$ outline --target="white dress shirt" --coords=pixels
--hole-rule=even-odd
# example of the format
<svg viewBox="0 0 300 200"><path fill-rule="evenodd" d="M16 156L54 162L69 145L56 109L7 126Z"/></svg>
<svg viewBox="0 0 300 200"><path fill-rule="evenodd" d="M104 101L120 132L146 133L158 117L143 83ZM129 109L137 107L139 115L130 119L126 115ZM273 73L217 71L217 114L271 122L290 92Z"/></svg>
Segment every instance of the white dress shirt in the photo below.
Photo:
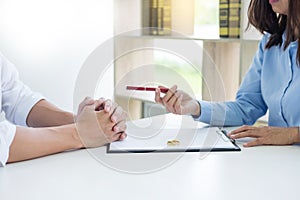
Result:
<svg viewBox="0 0 300 200"><path fill-rule="evenodd" d="M1 83L0 87L1 91L0 96L1 112L5 113L6 120L0 122L0 166L4 166L8 159L10 146L14 138L16 131L16 125L23 126L27 126L26 121L28 115L33 106L44 97L42 95L33 92L25 85L19 79L18 73L14 65L11 63L0 53L0 81Z"/></svg>

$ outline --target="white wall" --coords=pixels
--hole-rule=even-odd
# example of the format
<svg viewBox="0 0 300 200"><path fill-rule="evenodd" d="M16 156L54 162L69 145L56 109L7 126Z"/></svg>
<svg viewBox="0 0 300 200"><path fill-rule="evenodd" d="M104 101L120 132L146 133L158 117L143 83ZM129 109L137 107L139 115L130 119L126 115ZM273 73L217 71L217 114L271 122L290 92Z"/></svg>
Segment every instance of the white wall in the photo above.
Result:
<svg viewBox="0 0 300 200"><path fill-rule="evenodd" d="M104 41L112 37L113 33L113 0L6 0L0 0L0 51L12 62L16 65L20 73L20 79L34 90L42 93L58 106L71 111L73 107L73 91L76 78L81 66L89 54ZM107 85L113 84L113 70L109 77L110 83ZM112 91L106 85L107 91Z"/></svg>

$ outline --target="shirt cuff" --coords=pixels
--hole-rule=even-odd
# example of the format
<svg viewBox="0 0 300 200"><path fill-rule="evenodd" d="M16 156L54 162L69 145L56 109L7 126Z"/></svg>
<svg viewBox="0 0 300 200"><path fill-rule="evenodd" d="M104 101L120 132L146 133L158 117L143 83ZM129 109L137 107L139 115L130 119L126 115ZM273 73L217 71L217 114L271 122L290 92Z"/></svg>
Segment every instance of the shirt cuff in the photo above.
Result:
<svg viewBox="0 0 300 200"><path fill-rule="evenodd" d="M214 103L206 101L199 101L199 103L201 107L201 112L200 110L201 115L198 117L193 119L199 121L200 121L204 123L209 124L213 126L225 126L226 118L226 102Z"/></svg>
<svg viewBox="0 0 300 200"><path fill-rule="evenodd" d="M22 109L18 109L15 116L19 116L15 118L15 120L16 124L22 126L27 126L27 118L29 114L29 113L36 103L37 103L41 100L46 99L41 94L37 93L33 93L33 95L27 97L22 100Z"/></svg>
<svg viewBox="0 0 300 200"><path fill-rule="evenodd" d="M12 142L15 136L16 132L16 127L17 126L13 125L7 121L4 121L0 122L0 167L6 166L5 165L9 156L9 149Z"/></svg>
<svg viewBox="0 0 300 200"><path fill-rule="evenodd" d="M206 101L198 101L198 102L200 106L200 116L196 117L192 117L195 119L193 120L200 121L206 123L208 123L209 124L211 120L211 112L212 106L211 108L211 103Z"/></svg>

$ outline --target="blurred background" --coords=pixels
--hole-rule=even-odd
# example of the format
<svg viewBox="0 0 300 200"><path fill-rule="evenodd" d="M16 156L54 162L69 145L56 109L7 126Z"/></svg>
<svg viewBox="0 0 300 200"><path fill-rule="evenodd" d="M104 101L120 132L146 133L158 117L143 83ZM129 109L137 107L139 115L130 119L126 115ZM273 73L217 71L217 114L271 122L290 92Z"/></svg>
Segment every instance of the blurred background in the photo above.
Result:
<svg viewBox="0 0 300 200"><path fill-rule="evenodd" d="M75 81L81 66L85 60L92 51L106 40L113 36L113 1L107 0L28 0L0 0L0 51L16 66L19 71L21 80L31 87L34 90L43 94L52 102L62 108L72 111L73 105L73 94ZM109 81L112 83L106 85L113 87L113 73ZM112 96L110 89L106 87L108 95Z"/></svg>
<svg viewBox="0 0 300 200"><path fill-rule="evenodd" d="M153 83L169 85L177 84L182 89L190 92L194 98L209 100L233 100L241 80L249 67L261 36L255 32L244 32L247 23L246 14L248 5L250 0L239 1L239 35L235 38L220 38L220 0L163 0L169 4L171 29L183 35L177 36L166 34L159 35L142 33L132 36L125 33L150 26L144 23L149 21L147 14L151 8L154 1L158 2L162 0L53 0L0 0L0 52L14 64L19 71L21 80L30 86L33 90L41 93L58 106L69 111L73 111L73 96L76 79L82 66L90 54L99 46L116 35L123 34L120 38L114 41L114 46L110 53L112 62L120 52L125 52L137 46L166 47L173 46L181 51L189 47L191 43L196 44L200 49L190 49L189 60L165 51L155 50L148 52L141 51L136 54L129 55L122 60L113 62L108 71L98 81L93 94L82 94L97 98L102 96L113 99L128 111L133 119L159 114L165 111L153 103L154 94L142 93L133 96L123 91L118 92L117 88L123 80L123 84L140 83L130 76L129 72L145 63L151 65L149 72L140 77L148 77ZM184 83L179 82L178 75L182 78ZM81 84L88 84L89 80Z"/></svg>

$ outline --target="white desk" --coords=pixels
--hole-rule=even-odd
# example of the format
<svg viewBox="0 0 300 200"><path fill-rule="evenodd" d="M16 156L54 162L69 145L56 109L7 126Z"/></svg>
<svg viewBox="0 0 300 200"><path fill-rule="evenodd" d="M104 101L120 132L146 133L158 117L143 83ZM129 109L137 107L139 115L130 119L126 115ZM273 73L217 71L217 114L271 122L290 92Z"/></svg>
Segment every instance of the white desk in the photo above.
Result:
<svg viewBox="0 0 300 200"><path fill-rule="evenodd" d="M175 155L180 156L177 160L161 169L150 173L132 174L120 172L103 165L86 150L82 150L58 154L46 157L8 165L4 168L0 168L0 200L39 200L70 199L74 200L91 199L120 199L136 200L147 199L151 200L158 199L210 199L231 199L273 199L299 199L300 161L300 146L266 146L265 147L243 148L241 152L214 152L200 159L198 153L172 154L160 154L118 155L107 155L105 147L95 149L91 151L107 161L113 160L115 165L124 168L141 170L140 166L146 166L150 169L157 164L171 158ZM145 124L148 120L139 120L139 124Z"/></svg>

